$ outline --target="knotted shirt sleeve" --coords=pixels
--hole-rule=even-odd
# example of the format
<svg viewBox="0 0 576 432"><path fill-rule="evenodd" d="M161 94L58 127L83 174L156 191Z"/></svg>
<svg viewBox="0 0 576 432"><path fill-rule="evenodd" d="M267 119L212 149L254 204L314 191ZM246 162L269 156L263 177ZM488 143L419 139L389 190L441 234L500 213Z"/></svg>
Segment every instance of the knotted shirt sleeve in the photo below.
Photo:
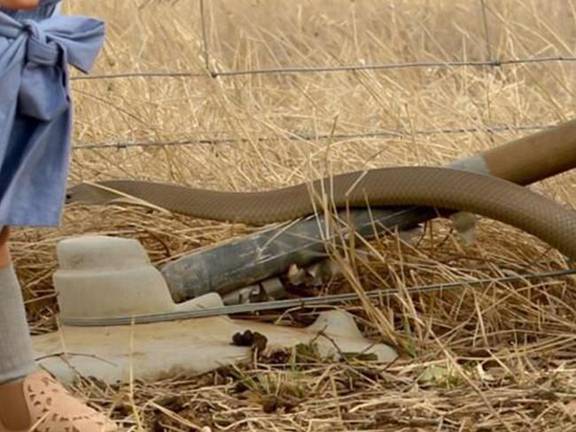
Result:
<svg viewBox="0 0 576 432"><path fill-rule="evenodd" d="M0 225L33 225L52 226L58 224L64 196L71 135L71 111L70 84L68 67L72 66L85 73L90 71L103 44L105 33L105 27L102 21L86 17L54 16L40 21L18 20L0 11Z"/></svg>

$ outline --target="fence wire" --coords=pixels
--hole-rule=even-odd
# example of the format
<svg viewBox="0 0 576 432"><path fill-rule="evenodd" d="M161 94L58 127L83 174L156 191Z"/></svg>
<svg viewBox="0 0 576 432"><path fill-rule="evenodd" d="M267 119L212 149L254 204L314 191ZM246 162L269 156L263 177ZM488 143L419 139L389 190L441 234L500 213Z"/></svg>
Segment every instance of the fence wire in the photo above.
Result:
<svg viewBox="0 0 576 432"><path fill-rule="evenodd" d="M205 0L198 0L203 53L204 71L131 71L118 73L75 76L70 79L77 81L91 81L137 79L217 79L259 75L339 73L366 71L383 71L409 69L479 67L500 68L508 66L544 63L576 63L576 56L540 56L498 59L494 55L488 17L489 13L486 0L479 0L486 55L484 60L473 61L461 60L398 62L369 64L306 66L290 66L270 68L260 68L240 70L219 71L212 68L211 56L209 47ZM414 136L427 136L447 134L488 133L542 130L552 128L553 124L540 125L528 124L526 125L489 125L474 127L452 128L410 131L406 130L384 130L345 134L318 134L312 135L293 132L287 133L283 136L265 136L249 138L226 137L189 138L167 141L137 141L86 143L75 146L75 150L116 149L155 147L167 147L197 145L218 145L245 142L264 142L281 140L300 141L308 141L383 138Z"/></svg>
<svg viewBox="0 0 576 432"><path fill-rule="evenodd" d="M251 75L268 75L314 73L328 73L404 69L433 68L485 67L492 67L496 68L504 66L541 63L559 63L576 62L576 56L536 56L534 57L516 58L474 61L427 61L396 63L364 64L333 66L295 66L272 68L264 68L228 71L209 71L205 72L183 71L169 71L133 72L80 76L75 76L70 79L79 81L124 79L139 78L203 78L214 79L218 78Z"/></svg>
<svg viewBox="0 0 576 432"><path fill-rule="evenodd" d="M448 128L417 130L387 130L359 133L313 134L315 135L293 133L275 136L243 137L190 138L168 141L159 141L109 142L80 144L76 145L75 150L114 149L144 148L151 147L174 147L179 146L202 145L216 146L248 142L296 141L309 142L330 140L335 141L368 139L389 138L401 138L417 136L452 135L474 133L488 133L534 131L554 128L555 124L514 125L500 125L459 128Z"/></svg>

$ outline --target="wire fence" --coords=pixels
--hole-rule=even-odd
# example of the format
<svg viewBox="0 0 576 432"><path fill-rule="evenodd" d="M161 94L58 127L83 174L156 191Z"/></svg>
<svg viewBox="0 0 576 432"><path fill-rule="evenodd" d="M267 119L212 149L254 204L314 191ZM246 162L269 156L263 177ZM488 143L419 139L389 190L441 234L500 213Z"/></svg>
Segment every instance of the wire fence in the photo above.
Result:
<svg viewBox="0 0 576 432"><path fill-rule="evenodd" d="M197 145L206 145L210 146L227 145L245 142L271 142L280 140L297 141L321 141L332 140L336 141L360 139L397 138L417 136L451 135L473 133L488 133L534 131L538 131L553 128L556 124L534 124L530 125L498 125L461 128L449 128L414 130L385 130L360 133L343 134L339 133L331 134L301 134L294 132L281 136L261 136L250 138L237 138L219 137L195 138L165 141L108 142L79 144L74 148L78 150L95 149L119 149L157 147L171 147Z"/></svg>
<svg viewBox="0 0 576 432"><path fill-rule="evenodd" d="M271 68L260 68L241 70L215 70L212 66L208 37L205 0L198 0L199 4L204 71L168 71L126 72L122 73L75 76L70 79L77 81L92 81L138 79L224 79L244 76L290 74L334 73L346 73L362 71L378 71L429 68L447 68L478 67L501 68L508 66L519 65L562 63L576 63L576 56L538 56L518 58L496 58L492 44L486 0L478 0L481 15L486 58L479 61L453 60L449 61L422 61L398 63L386 63L325 66L290 66ZM246 142L265 142L281 140L304 141L385 138L415 136L428 136L450 134L486 133L532 131L553 128L554 124L526 124L522 125L483 125L475 127L452 128L421 130L385 130L369 131L350 134L303 134L296 132L287 132L282 136L263 136L250 138L222 137L187 138L167 141L137 141L86 143L76 145L75 150L121 149L155 147L165 147L199 145L222 145Z"/></svg>

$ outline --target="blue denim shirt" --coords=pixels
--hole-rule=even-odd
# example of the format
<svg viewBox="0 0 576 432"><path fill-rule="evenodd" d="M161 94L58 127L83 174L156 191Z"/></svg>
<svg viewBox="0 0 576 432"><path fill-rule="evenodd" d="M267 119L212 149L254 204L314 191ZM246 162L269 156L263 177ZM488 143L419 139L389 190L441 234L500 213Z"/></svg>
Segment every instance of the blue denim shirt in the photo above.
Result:
<svg viewBox="0 0 576 432"><path fill-rule="evenodd" d="M68 64L86 73L90 70L104 40L104 23L91 18L62 16L55 13L58 0L43 0L38 8L32 11L0 11L0 226L55 226L59 224L64 202L70 150L72 110L69 92Z"/></svg>

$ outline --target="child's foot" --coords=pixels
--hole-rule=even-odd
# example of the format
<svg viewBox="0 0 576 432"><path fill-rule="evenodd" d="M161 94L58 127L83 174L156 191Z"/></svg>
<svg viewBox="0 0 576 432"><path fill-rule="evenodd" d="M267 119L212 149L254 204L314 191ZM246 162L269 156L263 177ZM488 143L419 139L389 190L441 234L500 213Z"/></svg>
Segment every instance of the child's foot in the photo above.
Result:
<svg viewBox="0 0 576 432"><path fill-rule="evenodd" d="M0 432L22 432L32 430L36 432L114 432L118 430L115 425L104 416L93 410L74 397L61 385L45 372L35 372L21 381L0 385Z"/></svg>

